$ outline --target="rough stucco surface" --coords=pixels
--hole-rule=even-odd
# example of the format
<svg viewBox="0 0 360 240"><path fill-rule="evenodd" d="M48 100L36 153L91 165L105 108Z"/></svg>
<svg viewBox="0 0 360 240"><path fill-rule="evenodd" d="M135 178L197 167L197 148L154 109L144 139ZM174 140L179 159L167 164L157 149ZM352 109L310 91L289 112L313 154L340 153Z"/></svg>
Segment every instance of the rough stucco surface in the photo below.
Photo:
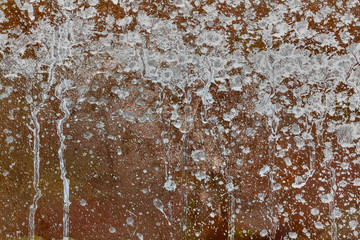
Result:
<svg viewBox="0 0 360 240"><path fill-rule="evenodd" d="M80 0L41 1L37 0L3 0L0 6L0 239L195 239L332 239L359 239L360 165L360 62L360 6L357 0L331 1L195 0L156 1Z"/></svg>

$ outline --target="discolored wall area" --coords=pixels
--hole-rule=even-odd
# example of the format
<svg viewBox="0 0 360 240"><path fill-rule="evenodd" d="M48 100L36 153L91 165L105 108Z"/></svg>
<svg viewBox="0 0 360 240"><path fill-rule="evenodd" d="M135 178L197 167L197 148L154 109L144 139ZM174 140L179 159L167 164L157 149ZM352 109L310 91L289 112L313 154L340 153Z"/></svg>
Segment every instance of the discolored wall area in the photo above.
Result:
<svg viewBox="0 0 360 240"><path fill-rule="evenodd" d="M230 0L210 1L168 1L68 0L50 1L28 0L4 0L0 5L0 239L221 239L239 240L244 239L359 239L360 133L359 113L360 99L359 1L234 1Z"/></svg>

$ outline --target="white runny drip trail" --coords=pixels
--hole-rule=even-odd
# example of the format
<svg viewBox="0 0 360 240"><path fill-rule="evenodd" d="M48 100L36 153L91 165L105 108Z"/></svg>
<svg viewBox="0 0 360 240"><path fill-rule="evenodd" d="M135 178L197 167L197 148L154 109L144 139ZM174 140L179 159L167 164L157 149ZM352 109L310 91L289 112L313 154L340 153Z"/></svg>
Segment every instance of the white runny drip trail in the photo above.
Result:
<svg viewBox="0 0 360 240"><path fill-rule="evenodd" d="M69 119L70 114L69 110L67 106L67 99L63 97L62 92L63 94L63 82L61 85L57 86L61 89L57 89L57 98L61 101L60 108L64 115L57 123L57 133L59 137L60 145L58 152L59 162L61 174L61 178L63 182L63 199L64 203L63 222L63 239L68 240L69 232L69 212L70 202L69 198L70 186L70 182L66 175L67 173L65 165L64 152L66 146L64 142L66 138L63 132L63 127L64 123Z"/></svg>
<svg viewBox="0 0 360 240"><path fill-rule="evenodd" d="M48 97L48 93L53 85L53 69L55 65L55 61L52 61L49 71L49 75L46 89L42 92L41 97L41 103L34 104L31 96L28 100L32 103L31 119L34 126L33 128L29 127L29 128L33 133L34 143L33 147L34 159L33 157L34 165L33 186L35 190L35 194L33 198L33 201L30 207L29 220L29 227L28 225L29 233L29 237L31 240L35 239L35 216L37 208L37 203L42 195L40 187L39 189L40 173L40 132L41 126L39 122L38 115L41 109L44 105ZM52 52L51 56L53 59L54 46L51 46Z"/></svg>
<svg viewBox="0 0 360 240"><path fill-rule="evenodd" d="M52 39L50 49L50 58L51 62L49 65L48 76L46 86L42 92L38 102L34 102L34 96L27 96L27 101L31 106L31 119L33 127L27 126L33 133L33 140L34 138L33 146L33 150L34 156L33 160L34 164L33 183L33 186L35 190L35 194L33 198L32 204L30 206L29 220L28 227L29 235L29 239L34 240L35 238L35 219L36 211L38 206L37 204L42 195L41 190L39 186L40 178L40 161L41 163L40 154L40 133L41 127L38 115L45 104L45 101L49 98L48 94L53 86L55 80L53 76L53 71L56 65L57 61L55 54L57 41L56 30L52 32ZM33 85L31 85L30 89L33 90Z"/></svg>
<svg viewBox="0 0 360 240"><path fill-rule="evenodd" d="M30 130L33 132L34 142L33 153L34 151L34 167L33 186L35 190L35 195L33 199L33 201L30 207L29 222L29 239L33 240L35 236L35 215L37 208L37 203L40 198L42 195L41 190L39 187L39 182L40 176L39 172L40 162L40 135L39 137L40 130L40 126L37 115L39 113L40 107L41 106L37 106L31 113L31 118L35 127Z"/></svg>

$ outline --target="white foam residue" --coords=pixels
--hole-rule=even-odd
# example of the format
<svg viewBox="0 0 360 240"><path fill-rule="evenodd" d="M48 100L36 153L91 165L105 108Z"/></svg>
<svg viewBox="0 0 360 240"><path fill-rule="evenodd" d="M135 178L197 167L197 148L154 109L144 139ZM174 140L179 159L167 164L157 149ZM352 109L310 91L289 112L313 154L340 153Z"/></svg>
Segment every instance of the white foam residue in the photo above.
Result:
<svg viewBox="0 0 360 240"><path fill-rule="evenodd" d="M196 150L192 151L191 155L192 159L196 162L205 160L205 151L203 150Z"/></svg>
<svg viewBox="0 0 360 240"><path fill-rule="evenodd" d="M134 227L134 219L132 217L128 217L126 220L126 224L130 226Z"/></svg>
<svg viewBox="0 0 360 240"><path fill-rule="evenodd" d="M319 214L320 213L318 209L316 208L312 208L311 210L311 214L315 216Z"/></svg>
<svg viewBox="0 0 360 240"><path fill-rule="evenodd" d="M330 194L324 194L322 195L321 193L320 198L323 203L329 203L333 202L333 196Z"/></svg>
<svg viewBox="0 0 360 240"><path fill-rule="evenodd" d="M318 221L314 223L315 227L315 228L320 229L324 229L324 225L320 222Z"/></svg>
<svg viewBox="0 0 360 240"><path fill-rule="evenodd" d="M292 239L296 239L298 235L297 233L293 232L289 232L289 237Z"/></svg>
<svg viewBox="0 0 360 240"><path fill-rule="evenodd" d="M353 230L358 226L358 221L353 220L349 222L349 225L352 231Z"/></svg>
<svg viewBox="0 0 360 240"><path fill-rule="evenodd" d="M176 184L173 180L169 179L165 182L164 187L165 189L169 191L175 191L176 189Z"/></svg>
<svg viewBox="0 0 360 240"><path fill-rule="evenodd" d="M261 177L265 177L270 170L270 167L267 165L265 165L260 169L259 174Z"/></svg>
<svg viewBox="0 0 360 240"><path fill-rule="evenodd" d="M354 186L360 186L360 178L356 178L353 182Z"/></svg>
<svg viewBox="0 0 360 240"><path fill-rule="evenodd" d="M208 176L207 175L205 171L199 171L195 173L195 177L200 181L202 180L206 180Z"/></svg>
<svg viewBox="0 0 360 240"><path fill-rule="evenodd" d="M295 179L295 181L292 185L293 188L303 188L301 187L305 186L306 182L301 176L296 176Z"/></svg>
<svg viewBox="0 0 360 240"><path fill-rule="evenodd" d="M268 231L266 229L262 229L264 230L261 230L260 235L262 237L264 237L268 235Z"/></svg>
<svg viewBox="0 0 360 240"><path fill-rule="evenodd" d="M7 136L9 137L6 137L6 143L9 144L13 142L14 142L15 138L11 136Z"/></svg>
<svg viewBox="0 0 360 240"><path fill-rule="evenodd" d="M4 90L0 95L0 100L6 98L8 98L12 92L13 91L13 87L11 86L6 86ZM2 90L2 86L0 83L0 90Z"/></svg>

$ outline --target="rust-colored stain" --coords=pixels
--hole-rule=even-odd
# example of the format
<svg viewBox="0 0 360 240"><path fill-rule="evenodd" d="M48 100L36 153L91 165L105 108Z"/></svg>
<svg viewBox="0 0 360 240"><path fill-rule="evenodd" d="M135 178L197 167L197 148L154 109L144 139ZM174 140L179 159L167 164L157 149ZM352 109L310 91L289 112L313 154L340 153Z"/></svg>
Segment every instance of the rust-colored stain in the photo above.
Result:
<svg viewBox="0 0 360 240"><path fill-rule="evenodd" d="M0 239L205 239L209 240L274 239L359 239L360 89L360 11L358 0L342 1L184 0L165 1L79 0L39 1L27 0L4 0L0 5Z"/></svg>

